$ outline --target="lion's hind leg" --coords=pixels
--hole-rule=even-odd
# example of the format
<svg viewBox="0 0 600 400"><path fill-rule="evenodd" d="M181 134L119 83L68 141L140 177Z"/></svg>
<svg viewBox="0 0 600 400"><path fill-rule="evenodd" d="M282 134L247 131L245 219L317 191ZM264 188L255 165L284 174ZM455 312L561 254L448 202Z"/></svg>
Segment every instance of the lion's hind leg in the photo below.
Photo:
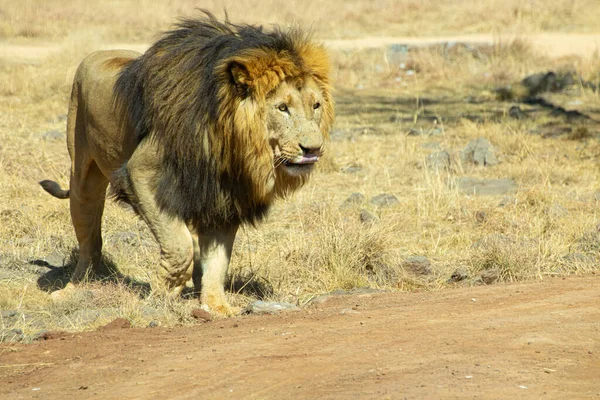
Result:
<svg viewBox="0 0 600 400"><path fill-rule="evenodd" d="M81 165L72 171L69 194L71 215L79 245L79 258L71 279L74 284L84 280L91 269L96 275L105 273L101 260L102 248L101 225L104 208L106 191L108 186L108 180L102 173L93 160L88 160L87 165Z"/></svg>

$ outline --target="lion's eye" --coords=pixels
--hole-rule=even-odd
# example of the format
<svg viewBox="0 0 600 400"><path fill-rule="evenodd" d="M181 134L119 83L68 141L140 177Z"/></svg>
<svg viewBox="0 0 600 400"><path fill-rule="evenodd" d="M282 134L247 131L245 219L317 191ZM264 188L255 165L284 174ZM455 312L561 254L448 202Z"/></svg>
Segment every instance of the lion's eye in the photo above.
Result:
<svg viewBox="0 0 600 400"><path fill-rule="evenodd" d="M278 110L282 112L287 112L288 110L288 106L284 103L283 103L278 106Z"/></svg>
<svg viewBox="0 0 600 400"><path fill-rule="evenodd" d="M314 104L313 107L315 110L319 108L319 107L322 105L318 102Z"/></svg>

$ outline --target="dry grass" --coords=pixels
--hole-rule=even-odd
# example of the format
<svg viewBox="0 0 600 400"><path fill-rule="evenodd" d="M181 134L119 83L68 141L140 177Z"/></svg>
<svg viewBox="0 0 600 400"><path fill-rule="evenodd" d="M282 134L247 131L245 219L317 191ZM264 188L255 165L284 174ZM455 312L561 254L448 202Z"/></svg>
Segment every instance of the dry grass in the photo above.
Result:
<svg viewBox="0 0 600 400"><path fill-rule="evenodd" d="M320 293L365 286L391 290L432 290L446 287L453 272L461 268L469 277L459 284L536 279L557 275L597 273L600 241L598 230L599 127L595 121L568 123L540 107L521 105L530 117L522 121L508 118L510 104L497 101L493 89L516 82L529 73L550 70L576 70L587 80L598 79L599 58L549 60L537 55L523 38L483 48L435 47L411 50L405 67L390 62L384 49L334 53L334 81L337 90L338 116L328 156L309 185L293 198L276 204L269 219L257 229L245 228L238 234L231 268L230 301L240 307L258 298L304 304ZM179 14L192 10L187 2L173 1L161 6L139 1L107 2L92 7L81 1L26 1L17 3L0 0L0 36L15 42L49 41L62 47L62 53L34 61L0 59L0 310L17 310L20 314L0 319L0 339L11 340L19 328L25 341L43 329L91 330L120 315L140 327L155 321L167 326L194 322L189 312L199 304L188 297L169 301L149 291L159 251L146 226L127 210L109 202L105 215L104 235L107 258L120 272L122 277L88 284L57 303L47 293L67 282L76 244L66 203L49 197L36 185L39 179L52 178L66 185L69 161L64 142L64 117L74 69L82 56L108 41L147 40ZM567 30L596 31L600 12L593 1L486 1L385 1L375 7L368 2L330 3L317 7L292 5L252 8L253 2L208 2L205 7L218 11L225 3L233 20L315 24L321 37L352 37L372 35L425 35L511 29L522 31ZM514 192L496 196L467 196L456 185L460 177L513 179L518 187ZM555 104L585 112L598 121L599 94L577 85L566 92L545 96ZM460 163L460 151L471 140L484 136L495 146L500 165L483 167ZM420 276L403 267L405 258L420 254L432 260L432 274ZM453 158L449 169L432 170L425 165L430 153L444 150ZM377 207L368 201L380 193L394 194L400 202L392 207ZM365 195L366 203L340 207L349 195L356 192ZM363 224L359 216L363 208L380 218L376 224ZM409 136L412 129L437 135ZM566 133L556 137L543 138L561 129Z"/></svg>

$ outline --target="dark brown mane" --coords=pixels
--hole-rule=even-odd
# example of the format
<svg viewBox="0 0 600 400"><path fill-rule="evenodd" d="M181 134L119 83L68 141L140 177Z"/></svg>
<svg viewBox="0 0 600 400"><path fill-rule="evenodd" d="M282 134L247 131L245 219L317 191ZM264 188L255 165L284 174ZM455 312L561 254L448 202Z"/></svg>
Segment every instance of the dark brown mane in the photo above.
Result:
<svg viewBox="0 0 600 400"><path fill-rule="evenodd" d="M173 31L168 32L144 54L127 65L119 76L114 91L118 111L135 134L138 141L155 140L160 144L163 169L157 179L157 202L163 210L207 231L220 227L247 222L254 223L265 215L277 189L266 193L263 186L274 175L271 151L264 137L264 128L250 121L242 127L236 120L236 113L242 101L252 101L259 105L264 104L265 96L283 80L305 75L311 75L321 87L329 107L323 130L328 131L333 119L333 111L327 82L328 62L324 50L298 29L265 31L260 27L218 21L212 14L205 12L206 16L196 19L183 19ZM128 188L126 168L122 168L115 177L121 188ZM293 189L302 183L285 183ZM248 159L249 147L253 158Z"/></svg>

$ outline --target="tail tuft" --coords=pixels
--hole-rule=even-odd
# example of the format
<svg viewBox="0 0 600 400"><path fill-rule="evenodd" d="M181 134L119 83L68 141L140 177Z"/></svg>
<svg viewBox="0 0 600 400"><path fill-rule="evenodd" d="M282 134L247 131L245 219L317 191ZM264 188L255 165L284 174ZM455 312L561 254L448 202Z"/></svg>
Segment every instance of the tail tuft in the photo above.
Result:
<svg viewBox="0 0 600 400"><path fill-rule="evenodd" d="M43 187L43 189L50 194L55 197L61 199L65 199L69 198L69 190L63 190L59 185L59 184L53 181L49 180L44 180L38 183Z"/></svg>

